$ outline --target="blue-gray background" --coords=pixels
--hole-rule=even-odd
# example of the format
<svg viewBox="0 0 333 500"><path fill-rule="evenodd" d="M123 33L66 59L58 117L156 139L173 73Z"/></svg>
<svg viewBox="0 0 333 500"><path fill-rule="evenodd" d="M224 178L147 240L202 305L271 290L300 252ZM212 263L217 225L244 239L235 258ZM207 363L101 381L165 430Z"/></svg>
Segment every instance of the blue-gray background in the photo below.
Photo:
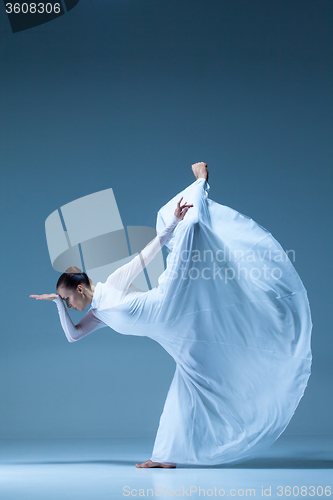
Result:
<svg viewBox="0 0 333 500"><path fill-rule="evenodd" d="M43 226L48 215L60 206L85 195L113 187L124 225L155 225L157 209L194 180L190 164L205 160L210 168L210 198L250 216L272 233L285 249L296 250L295 266L308 292L314 324L312 345L314 359L308 387L285 433L294 434L332 434L332 295L332 229L330 223L332 208L332 1L314 0L231 0L83 0L68 14L36 28L13 34L3 7L0 11L1 103L1 341L0 360L1 388L0 437L77 437L154 436L176 364L153 340L119 335L106 327L71 345L62 332L55 303L32 300L28 295L54 291L58 274L51 267ZM72 314L76 323L83 313Z"/></svg>

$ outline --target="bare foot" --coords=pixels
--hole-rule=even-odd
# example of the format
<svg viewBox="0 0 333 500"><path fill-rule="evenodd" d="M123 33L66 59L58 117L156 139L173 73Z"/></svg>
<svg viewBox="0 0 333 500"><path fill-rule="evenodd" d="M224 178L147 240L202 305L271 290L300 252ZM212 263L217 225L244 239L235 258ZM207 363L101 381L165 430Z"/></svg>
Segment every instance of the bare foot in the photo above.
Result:
<svg viewBox="0 0 333 500"><path fill-rule="evenodd" d="M154 462L153 463L150 459L140 464L135 464L137 468L176 468L176 465L167 465L162 463Z"/></svg>
<svg viewBox="0 0 333 500"><path fill-rule="evenodd" d="M208 182L208 178L209 174L208 171L207 164L203 162L199 162L192 165L192 170L196 178L197 179L201 178L205 178Z"/></svg>

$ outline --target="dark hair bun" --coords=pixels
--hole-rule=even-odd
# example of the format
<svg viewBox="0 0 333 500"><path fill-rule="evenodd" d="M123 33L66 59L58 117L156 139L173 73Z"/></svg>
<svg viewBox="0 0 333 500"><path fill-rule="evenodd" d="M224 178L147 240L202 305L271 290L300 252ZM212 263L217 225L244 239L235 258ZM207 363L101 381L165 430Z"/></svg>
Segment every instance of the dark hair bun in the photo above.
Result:
<svg viewBox="0 0 333 500"><path fill-rule="evenodd" d="M72 266L67 269L66 269L65 273L78 274L82 274L82 272L79 268L75 266Z"/></svg>
<svg viewBox="0 0 333 500"><path fill-rule="evenodd" d="M60 276L57 282L56 288L62 286L69 290L75 290L78 285L83 285L91 289L92 282L86 273L82 272L80 269L75 266L71 266Z"/></svg>

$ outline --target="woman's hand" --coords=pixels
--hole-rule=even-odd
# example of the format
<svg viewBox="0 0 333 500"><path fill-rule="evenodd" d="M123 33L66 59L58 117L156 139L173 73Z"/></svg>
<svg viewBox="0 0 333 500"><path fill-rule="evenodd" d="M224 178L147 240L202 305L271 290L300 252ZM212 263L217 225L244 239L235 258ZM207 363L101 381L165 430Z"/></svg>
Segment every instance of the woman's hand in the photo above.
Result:
<svg viewBox="0 0 333 500"><path fill-rule="evenodd" d="M50 293L52 294L33 295L31 295L29 296L37 299L35 300L45 300L52 301L59 296L55 293Z"/></svg>
<svg viewBox="0 0 333 500"><path fill-rule="evenodd" d="M186 213L190 207L193 207L193 204L187 205L187 202L184 203L186 204L180 205L182 198L184 197L181 197L181 198L177 204L177 207L174 212L174 215L180 219L181 220L184 218Z"/></svg>

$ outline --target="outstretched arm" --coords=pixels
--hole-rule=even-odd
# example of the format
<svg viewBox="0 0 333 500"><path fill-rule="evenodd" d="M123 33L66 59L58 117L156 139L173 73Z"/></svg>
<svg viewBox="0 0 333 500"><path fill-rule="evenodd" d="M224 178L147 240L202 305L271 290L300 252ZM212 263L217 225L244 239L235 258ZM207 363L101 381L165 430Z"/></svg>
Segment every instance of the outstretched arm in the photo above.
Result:
<svg viewBox="0 0 333 500"><path fill-rule="evenodd" d="M107 282L117 289L117 290L124 291L128 288L135 278L151 261L166 242L177 225L184 217L189 207L194 206L185 204L180 207L181 198L177 205L175 212L171 219L167 224L162 232L155 237L141 252L128 263L122 266L109 276Z"/></svg>
<svg viewBox="0 0 333 500"><path fill-rule="evenodd" d="M105 323L95 316L91 308L82 319L75 325L73 323L64 304L62 299L58 295L54 300L57 306L62 327L69 342L73 342L78 340L92 332L96 330L105 326Z"/></svg>
<svg viewBox="0 0 333 500"><path fill-rule="evenodd" d="M53 293L52 294L32 295L29 296L35 298L38 300L46 300L55 302L57 306L62 327L69 342L73 342L78 340L90 333L96 330L105 326L105 323L95 316L91 308L84 317L75 325L73 323L64 304L62 299L57 294Z"/></svg>

